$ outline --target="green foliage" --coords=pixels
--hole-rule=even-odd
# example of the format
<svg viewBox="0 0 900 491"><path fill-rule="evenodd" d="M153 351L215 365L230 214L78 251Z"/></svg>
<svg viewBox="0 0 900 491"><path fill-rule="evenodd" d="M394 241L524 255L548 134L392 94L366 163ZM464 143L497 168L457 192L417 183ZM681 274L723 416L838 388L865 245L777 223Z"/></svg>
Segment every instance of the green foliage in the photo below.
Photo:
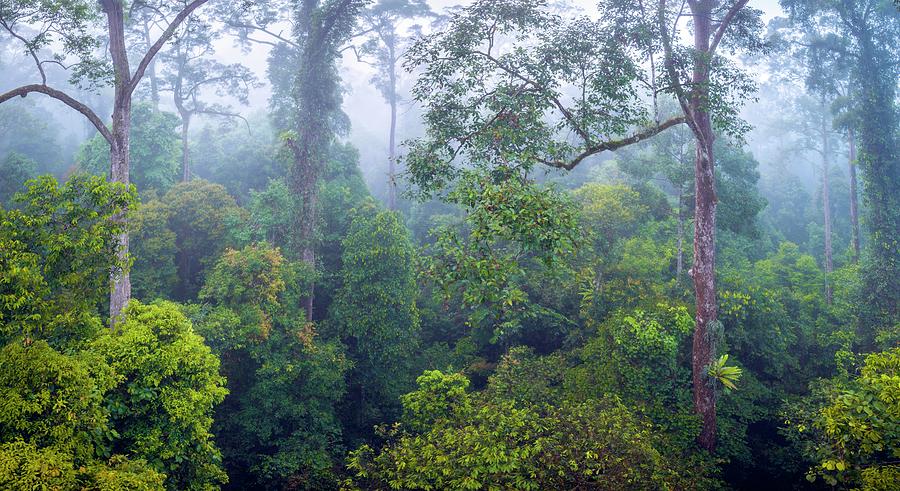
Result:
<svg viewBox="0 0 900 491"><path fill-rule="evenodd" d="M895 461L900 455L900 349L895 348L888 351L868 355L858 377L836 391L829 399L827 405L822 408L816 423L824 433L827 444L823 451L819 472L831 483L833 479L848 480L859 479L863 489L886 489L900 477L900 472ZM858 471L860 476L853 476Z"/></svg>
<svg viewBox="0 0 900 491"><path fill-rule="evenodd" d="M264 242L239 250L227 249L209 274L206 282L199 295L200 300L212 302L216 305L229 310L237 316L235 323L241 330L217 329L203 332L209 343L219 349L237 349L268 338L279 311L288 307L281 304L286 287L286 278L290 265L286 264L278 248L273 249Z"/></svg>
<svg viewBox="0 0 900 491"><path fill-rule="evenodd" d="M179 118L174 114L155 110L149 103L139 103L132 106L130 142L130 179L141 192L152 189L164 193L178 180L181 154L180 138L178 131L180 124ZM76 158L76 162L81 170L98 175L109 175L109 144L99 133L82 146Z"/></svg>
<svg viewBox="0 0 900 491"><path fill-rule="evenodd" d="M37 176L36 162L27 157L19 153L11 152L0 161L0 194L0 206L9 206L15 193L23 190L23 183Z"/></svg>
<svg viewBox="0 0 900 491"><path fill-rule="evenodd" d="M448 199L466 209L465 227L460 231L450 227L439 229L436 243L424 274L438 286L445 299L459 295L464 308L468 310L469 325L486 333L494 342L518 328L523 318L536 315L542 311L541 307L530 302L524 285L528 268L543 268L549 272L564 263L563 259L572 254L578 240L575 208L566 195L555 189L540 186L529 180L506 179L495 182L487 176L471 173L462 178L466 183L455 189Z"/></svg>
<svg viewBox="0 0 900 491"><path fill-rule="evenodd" d="M488 392L484 394L466 392L467 381L459 375L448 375L434 371L419 377L419 390L404 397L405 418L387 434L388 442L379 452L365 445L350 454L347 467L356 475L344 485L348 489L564 489L582 486L598 489L672 489L686 486L702 490L710 484L699 472L694 475L682 474L656 448L652 427L634 415L614 397L583 402L559 401L552 405L523 403Z"/></svg>
<svg viewBox="0 0 900 491"><path fill-rule="evenodd" d="M283 179L272 179L263 191L251 191L248 208L249 213L247 241L263 241L279 247L286 246L291 232L290 209L296 205L287 185Z"/></svg>
<svg viewBox="0 0 900 491"><path fill-rule="evenodd" d="M17 197L18 207L8 211L0 209L0 317L0 340L20 335L71 339L96 327L96 320L90 317L107 298L109 270L129 266L119 262L114 252L118 235L123 229L121 223L110 220L134 203L134 193L120 184L108 183L102 177L75 175L61 187L52 177L44 176L28 183L28 190Z"/></svg>
<svg viewBox="0 0 900 491"><path fill-rule="evenodd" d="M191 324L174 304L144 305L133 299L127 308L125 321L117 323L114 331L104 333L92 343L91 350L102 356L115 372L115 386L105 399L110 419L118 434L113 449L145 459L153 468L167 475L166 489L213 489L228 479L221 467L221 457L210 432L213 408L225 398L224 378L219 375L219 361L193 330Z"/></svg>
<svg viewBox="0 0 900 491"><path fill-rule="evenodd" d="M588 183L576 190L573 194L581 206L582 225L587 236L595 242L594 246L598 254L609 253L616 241L629 235L634 234L640 223L648 218L648 209L641 201L641 197L639 193L624 185L608 185L596 183Z"/></svg>
<svg viewBox="0 0 900 491"><path fill-rule="evenodd" d="M303 264L286 261L279 250L261 242L238 250L227 250L209 274L199 297L209 304L187 308L198 324L198 329L223 360L223 372L227 377L230 394L216 416L216 433L225 458L225 465L235 486L280 489L288 485L305 489L320 489L334 484L333 463L340 453L341 430L334 407L344 394L344 375L349 366L339 343L320 339L313 325L304 323L299 298L307 294L313 271Z"/></svg>
<svg viewBox="0 0 900 491"><path fill-rule="evenodd" d="M19 172L26 169L30 172L27 178L33 178L39 173L53 173L58 175L67 164L59 136L50 130L51 123L59 124L50 112L42 108L34 101L27 98L13 101L7 101L0 105L0 159L4 166L23 158L29 163L25 166L16 166ZM5 167L1 181L0 189L19 191L24 180L12 173L8 174L12 169ZM6 194L6 200L0 198L0 202L6 203L12 194ZM11 71L12 67L8 65L2 69Z"/></svg>
<svg viewBox="0 0 900 491"><path fill-rule="evenodd" d="M601 320L617 309L635 307L661 298L663 285L668 277L673 255L670 232L653 223L653 216L646 198L649 192L640 193L629 186L588 183L572 192L581 208L580 222L581 230L589 247L579 248L577 262L581 315Z"/></svg>
<svg viewBox="0 0 900 491"><path fill-rule="evenodd" d="M176 184L162 199L168 209L168 226L174 234L177 251L176 259L179 281L176 291L176 298L189 299L194 298L202 285L203 277L207 269L213 266L223 250L228 246L228 226L230 221L240 218L241 212L237 207L234 200L221 185L198 180Z"/></svg>
<svg viewBox="0 0 900 491"><path fill-rule="evenodd" d="M252 199L253 191L262 192L270 181L284 174L284 165L276 157L276 132L272 129L269 120L260 114L250 115L248 126L242 123L225 125L208 125L201 129L191 143L192 171L205 180L225 186L231 195L246 206ZM272 238L267 238L271 242L282 245Z"/></svg>
<svg viewBox="0 0 900 491"><path fill-rule="evenodd" d="M33 444L19 440L13 442L0 444L0 487L7 489L32 489L75 490L88 489L100 491L163 491L165 475L156 472L141 461L131 461L121 456L114 456L106 461L97 461L86 466L76 467L70 456L52 447L39 448Z"/></svg>
<svg viewBox="0 0 900 491"><path fill-rule="evenodd" d="M175 261L177 253L176 234L168 227L170 210L160 199L154 199L142 204L132 215L129 221L130 252L134 259L131 273L134 296L141 299L150 300L161 298L171 298L178 280L178 274Z"/></svg>
<svg viewBox="0 0 900 491"><path fill-rule="evenodd" d="M741 368L733 366L726 366L729 354L723 354L710 365L707 372L710 377L719 382L728 390L737 390L737 384L743 372Z"/></svg>
<svg viewBox="0 0 900 491"><path fill-rule="evenodd" d="M349 409L354 433L368 433L375 424L388 421L399 415L399 397L413 386L413 357L417 349L419 319L416 306L417 288L415 280L415 255L408 231L400 221L397 213L379 209L371 200L354 211L349 230L343 241L342 267L341 271L342 285L338 291L332 309L331 317L341 338L348 347L348 353L354 364L347 404Z"/></svg>
<svg viewBox="0 0 900 491"><path fill-rule="evenodd" d="M716 161L716 191L719 197L716 225L720 230L726 230L754 238L759 235L757 217L767 204L758 191L758 183L760 176L758 169L759 164L750 153L744 150L737 144L729 142L725 139L720 139L715 149Z"/></svg>
<svg viewBox="0 0 900 491"><path fill-rule="evenodd" d="M44 341L37 341L27 346L12 342L5 346L0 353L2 360L0 375L0 393L3 403L0 413L0 441L11 442L20 439L42 448L51 447L79 462L85 462L101 452L107 440L115 434L110 430L103 404L103 395L114 386L113 375L108 367L89 358L69 356L56 351Z"/></svg>
<svg viewBox="0 0 900 491"><path fill-rule="evenodd" d="M22 0L0 5L0 18L4 24L19 36L27 49L36 52L43 50L58 50L46 58L58 61L71 58L75 60L67 66L71 74L70 83L85 88L93 88L112 79L112 70L108 61L97 57L102 44L92 29L94 23L102 14L97 3L84 0ZM41 26L41 29L25 30L21 26Z"/></svg>
<svg viewBox="0 0 900 491"><path fill-rule="evenodd" d="M353 210L364 205L371 197L359 165L359 152L349 144L336 144L332 146L320 189L321 218L320 229L320 243L317 260L320 265L316 289L316 305L314 310L327 311L342 283L342 270L343 240L348 234L354 215Z"/></svg>
<svg viewBox="0 0 900 491"><path fill-rule="evenodd" d="M415 431L426 432L435 422L449 418L460 408L470 404L468 389L470 384L469 380L461 374L445 374L437 370L426 371L416 379L418 390L402 396L403 414L403 424Z"/></svg>
<svg viewBox="0 0 900 491"><path fill-rule="evenodd" d="M659 304L654 307L627 312L619 312L597 326L596 334L576 353L581 363L568 374L576 393L597 398L606 393L619 394L623 399L664 429L674 434L676 442L689 448L696 435L697 427L692 413L689 370L685 355L688 340L694 328L694 322L686 307Z"/></svg>
<svg viewBox="0 0 900 491"><path fill-rule="evenodd" d="M640 76L638 65L630 56L634 38L625 35L606 15L594 20L585 17L565 19L548 11L546 2L500 1L478 1L454 14L443 31L424 38L409 50L407 68L423 70L412 93L425 109L426 137L413 143L405 160L412 183L429 195L453 182L466 164L489 172L526 173L536 164L562 166L598 145L602 138L622 137L631 127L645 123L648 117L639 99L640 89L632 85ZM510 48L495 49L504 38L512 40ZM573 87L578 96L569 96L568 87Z"/></svg>
<svg viewBox="0 0 900 491"><path fill-rule="evenodd" d="M781 0L793 23L808 32L829 32L828 42L817 42L814 47L821 50L823 59L838 58L848 60L850 80L848 93L856 117L852 124L858 136L859 154L858 163L864 183L863 199L868 227L871 231L871 242L862 266L864 308L860 310L865 346L872 348L880 331L893 329L900 321L900 234L900 199L897 190L900 185L900 137L896 129L900 123L900 113L895 102L897 94L896 67L900 59L896 41L900 33L900 13L894 1L879 0L868 3L837 1Z"/></svg>
<svg viewBox="0 0 900 491"><path fill-rule="evenodd" d="M115 384L113 370L92 352L67 355L56 351L44 341L36 341L26 346L12 342L0 350L0 428L0 487L8 489L92 489L111 491L130 489L147 490L162 490L165 477L148 466L141 460L130 460L122 455L109 456L111 442L119 436L109 419L104 396Z"/></svg>

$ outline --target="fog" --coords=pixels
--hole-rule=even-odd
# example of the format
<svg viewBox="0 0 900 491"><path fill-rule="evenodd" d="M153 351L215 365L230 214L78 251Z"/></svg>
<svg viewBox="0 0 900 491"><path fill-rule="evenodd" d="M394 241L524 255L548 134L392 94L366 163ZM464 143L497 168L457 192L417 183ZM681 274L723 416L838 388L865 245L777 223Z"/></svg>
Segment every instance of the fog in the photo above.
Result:
<svg viewBox="0 0 900 491"><path fill-rule="evenodd" d="M343 111L349 116L351 127L346 139L360 151L360 166L373 192L383 197L386 176L387 128L390 117L388 104L370 81L376 70L368 63L360 60L350 51L345 51L339 63L344 94ZM270 109L271 88L266 76L271 47L261 43L239 44L234 37L226 35L214 43L214 50L210 57L227 64L240 63L258 76L261 85L250 89L246 105L225 94L203 93L204 98L229 105L245 117L255 114L267 114ZM95 131L79 114L57 102L48 100L38 95L28 101L50 112L57 123L49 125L64 143L65 170L74 165L74 153L80 143ZM783 171L779 150L764 151L773 146L765 131L766 126L776 123L782 115L765 110L767 101L747 103L742 114L755 127L747 138L747 144L757 155L764 173ZM26 54L7 44L0 58L6 74L0 82L0 90L12 88L18 84L34 81L38 75ZM419 110L408 95L416 75L402 71L400 93L405 95L401 107L398 128L398 142L420 135ZM784 14L777 0L755 0L750 6L762 10L765 22ZM769 79L766 59L748 61L748 69L758 82L762 83ZM576 0L568 3L573 12L590 16L599 15L591 0ZM443 14L469 2L428 1L433 13ZM815 185L808 165L798 164L790 166L811 190ZM175 111L170 98L162 97L161 106L164 110ZM7 128L7 139L17 139L16 127ZM92 105L97 112L108 116L110 108ZM98 101L109 98L110 89L105 89L104 95L88 98ZM289 25L278 25L280 32L289 32ZM347 45L359 45L364 40L354 39ZM65 75L52 68L47 69L64 79ZM140 88L146 90L150 81L144 80ZM426 32L429 28L427 19L423 22ZM195 132L202 128L200 123L193 128ZM217 120L207 124L219 124Z"/></svg>
<svg viewBox="0 0 900 491"><path fill-rule="evenodd" d="M691 489L895 490L900 480L900 3L890 0L0 0L0 489L268 490Z"/></svg>

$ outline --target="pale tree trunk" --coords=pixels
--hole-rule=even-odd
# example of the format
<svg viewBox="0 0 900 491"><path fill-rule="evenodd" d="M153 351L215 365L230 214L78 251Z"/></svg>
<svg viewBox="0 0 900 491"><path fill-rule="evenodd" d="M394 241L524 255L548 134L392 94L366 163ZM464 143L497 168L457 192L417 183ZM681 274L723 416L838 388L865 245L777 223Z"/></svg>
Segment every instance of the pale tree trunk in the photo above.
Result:
<svg viewBox="0 0 900 491"><path fill-rule="evenodd" d="M391 115L389 141L388 201L388 208L395 211L397 205L396 162L396 135L397 113L397 99L396 62L394 50L394 46L390 44L389 49L391 64L389 69L390 75L390 105Z"/></svg>
<svg viewBox="0 0 900 491"><path fill-rule="evenodd" d="M698 444L709 452L715 449L717 424L715 387L707 373L715 355L715 341L717 325L717 304L715 280L715 265L716 217L717 199L715 187L714 154L713 150L714 134L709 113L705 105L708 97L709 62L706 58L710 50L711 24L711 1L691 2L694 25L694 47L696 51L692 78L693 86L689 106L696 140L695 189L694 256L691 271L696 297L696 324L693 336L692 365L693 399L695 411L700 415L702 424Z"/></svg>
<svg viewBox="0 0 900 491"><path fill-rule="evenodd" d="M191 180L189 141L189 130L193 113L185 106L186 98L183 89L183 75L186 71L186 66L188 62L187 55L182 49L180 44L177 50L177 71L178 75L175 79L173 86L173 100L182 122L181 128L182 146L182 183Z"/></svg>
<svg viewBox="0 0 900 491"><path fill-rule="evenodd" d="M158 82L155 67L155 60L148 65L148 76L150 84L151 94L151 101L155 110L159 111L159 104L160 100ZM144 40L148 49L152 43L148 15L145 11L142 21L143 32Z"/></svg>
<svg viewBox="0 0 900 491"><path fill-rule="evenodd" d="M858 207L857 176L856 167L857 163L856 146L856 138L854 130L852 128L848 130L849 162L850 198L850 213L852 236L852 242L854 253L854 262L858 262L860 257L860 233Z"/></svg>
<svg viewBox="0 0 900 491"><path fill-rule="evenodd" d="M196 9L208 0L193 0L179 13L156 42L149 47L133 76L129 65L124 28L125 22L124 3L120 0L100 0L101 8L106 15L109 39L109 48L114 71L115 91L110 142L110 154L111 162L110 181L130 185L130 132L132 96L134 90L162 46L173 34L175 29ZM114 327L117 320L121 319L131 297L130 273L127 267L123 269L114 269L111 273L110 314L110 326ZM125 226L126 231L118 237L117 257L121 264L126 264L129 250L129 240L125 215L113 218Z"/></svg>
<svg viewBox="0 0 900 491"><path fill-rule="evenodd" d="M111 162L110 181L128 185L130 181L130 133L131 111L131 76L125 42L124 25L124 15L122 2L113 0L103 0L103 6L108 19L109 49L114 68L115 80L115 98L112 119L112 141L110 145L110 156ZM130 274L128 268L113 270L111 274L110 313L111 327L121 317L131 297L131 289ZM117 257L121 264L126 264L129 248L129 238L127 231L118 236ZM128 228L124 214L113 218Z"/></svg>
<svg viewBox="0 0 900 491"><path fill-rule="evenodd" d="M182 120L182 132L181 130L182 138L182 181L187 182L191 179L192 175L190 167L189 129L190 127L192 115L190 112L184 112L181 114Z"/></svg>
<svg viewBox="0 0 900 491"><path fill-rule="evenodd" d="M831 284L831 275L833 271L832 230L830 202L830 188L829 181L830 159L830 143L828 123L828 119L823 112L822 123L822 155L823 159L822 180L822 191L824 226L824 236L825 280L825 291L827 304L831 305L833 298L833 290ZM823 105L823 110L827 109Z"/></svg>

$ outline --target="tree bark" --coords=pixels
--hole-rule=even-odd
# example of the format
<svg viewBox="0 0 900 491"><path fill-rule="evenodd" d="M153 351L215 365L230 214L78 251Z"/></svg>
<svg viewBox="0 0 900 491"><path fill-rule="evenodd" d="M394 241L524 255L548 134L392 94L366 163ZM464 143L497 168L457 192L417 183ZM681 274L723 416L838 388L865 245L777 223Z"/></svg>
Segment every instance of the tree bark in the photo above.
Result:
<svg viewBox="0 0 900 491"><path fill-rule="evenodd" d="M114 70L115 80L114 101L112 119L112 142L110 146L110 158L111 162L110 181L128 185L130 181L130 133L132 84L124 33L124 14L122 2L114 0L102 0L102 4L107 17L109 48ZM119 320L131 297L131 283L128 268L120 269L116 268L111 272L110 311L110 322L111 328ZM118 237L117 258L123 265L127 259L129 248L129 238L126 231ZM127 228L125 213L114 218Z"/></svg>
<svg viewBox="0 0 900 491"><path fill-rule="evenodd" d="M822 140L822 193L824 225L824 237L825 289L826 303L831 306L833 299L833 290L831 284L831 275L833 271L832 230L830 202L830 187L829 182L830 160L830 143L828 121L826 114L827 109L823 103L822 124L821 132Z"/></svg>
<svg viewBox="0 0 900 491"><path fill-rule="evenodd" d="M860 233L858 207L857 175L856 168L857 163L856 146L856 138L854 129L852 127L848 132L849 160L848 164L849 168L850 192L850 213L852 240L854 255L853 259L855 263L858 263L860 256Z"/></svg>
<svg viewBox="0 0 900 491"><path fill-rule="evenodd" d="M714 134L707 106L710 63L708 58L711 54L710 38L712 34L712 3L708 1L690 2L694 24L694 40L695 56L692 77L692 88L689 104L689 111L696 140L695 185L694 259L691 271L696 299L696 324L693 336L692 365L693 399L695 410L701 417L702 425L697 444L711 452L715 449L717 424L716 413L716 393L707 371L715 355L715 333L712 329L717 329L717 304L715 280L715 263L716 217L717 199L715 185L714 156L713 148Z"/></svg>
<svg viewBox="0 0 900 491"><path fill-rule="evenodd" d="M323 136L308 122L300 127L300 141L291 144L295 158L294 163L289 172L289 186L299 202L298 207L294 214L295 243L295 249L299 250L299 257L312 271L316 271L315 231L318 218L318 183L319 177L324 167L324 155L320 140ZM309 294L304 300L304 307L306 311L306 318L309 323L313 320L314 284L311 284Z"/></svg>
<svg viewBox="0 0 900 491"><path fill-rule="evenodd" d="M676 283L680 285L682 279L684 259L684 232L685 224L684 201L684 195L683 186L679 187L677 221L677 246L676 269Z"/></svg>
<svg viewBox="0 0 900 491"><path fill-rule="evenodd" d="M294 161L288 172L288 185L298 203L292 213L292 225L295 232L289 248L314 272L317 268L316 259L319 180L326 167L335 133L331 119L340 110L339 81L332 73L337 52L332 49L332 43L348 34L338 30L342 16L356 16L358 6L350 0L340 0L324 11L318 0L302 0L295 12L294 32L299 41L299 59L292 91L292 97L297 109L292 118L296 137L287 139L287 144L293 152ZM315 284L311 281L308 295L304 302L307 321L311 322L313 318Z"/></svg>
<svg viewBox="0 0 900 491"><path fill-rule="evenodd" d="M900 322L900 192L900 143L896 137L900 119L896 107L896 72L890 72L885 52L877 47L870 31L863 31L859 37L860 51L858 71L860 96L860 113L864 115L859 124L860 148L859 163L864 181L864 192L870 237L869 256L862 270L865 308L861 312L861 345L867 348L873 347L878 333L884 329L889 329Z"/></svg>

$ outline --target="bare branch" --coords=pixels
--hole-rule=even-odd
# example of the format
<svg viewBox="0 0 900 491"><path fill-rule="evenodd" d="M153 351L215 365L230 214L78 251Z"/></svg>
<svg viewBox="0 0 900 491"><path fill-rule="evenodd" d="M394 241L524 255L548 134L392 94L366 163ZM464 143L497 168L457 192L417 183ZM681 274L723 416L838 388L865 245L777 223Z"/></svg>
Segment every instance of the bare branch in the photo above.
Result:
<svg viewBox="0 0 900 491"><path fill-rule="evenodd" d="M357 62L363 63L373 67L377 67L378 65L363 58L359 52L358 48L354 45L350 44L339 50L340 53L343 53L344 51L351 50L355 55Z"/></svg>
<svg viewBox="0 0 900 491"><path fill-rule="evenodd" d="M194 0L189 4L176 16L163 33L150 48L139 64L130 82L129 95L137 87L145 72L155 56L166 42L168 41L185 19L191 15L193 11L209 0Z"/></svg>
<svg viewBox="0 0 900 491"><path fill-rule="evenodd" d="M620 140L613 140L604 142L590 146L572 160L568 162L556 161L540 160L540 162L546 165L567 170L572 170L585 159L593 155L606 151L610 151L614 150L637 143L652 137L669 128L686 122L686 118L682 116L670 119L656 126L652 127L628 137Z"/></svg>
<svg viewBox="0 0 900 491"><path fill-rule="evenodd" d="M0 95L0 104L9 100L15 97L25 97L30 93L41 93L58 100L62 102L84 115L96 128L109 144L113 144L113 138L111 133L98 115L86 105L76 100L67 94L59 90L50 87L44 84L33 84L16 88Z"/></svg>
<svg viewBox="0 0 900 491"><path fill-rule="evenodd" d="M27 40L12 30L5 20L0 19L0 25L14 37L22 42L25 46L28 52L35 62L38 70L41 76L42 82L45 86L47 82L47 78L41 62Z"/></svg>
<svg viewBox="0 0 900 491"><path fill-rule="evenodd" d="M249 121L239 113L232 113L232 112L216 110L211 108L205 109L199 109L193 112L200 114L230 118L236 118L242 120L245 124L248 130L248 133L252 133L251 127Z"/></svg>
<svg viewBox="0 0 900 491"><path fill-rule="evenodd" d="M229 27L237 29L246 29L258 31L268 35L283 43L284 43L296 49L300 49L300 45L293 41L284 37L279 33L275 33L265 28L249 24L239 23L234 23L226 22ZM276 44L272 42L254 39L247 37L248 40L262 44L268 44L266 45L276 46Z"/></svg>
<svg viewBox="0 0 900 491"><path fill-rule="evenodd" d="M698 133L694 120L694 115L691 109L680 78L675 67L674 54L671 41L667 32L665 14L666 10L667 0L659 0L658 22L661 31L660 34L664 51L664 65L672 83L672 88L676 95L676 98L686 118L686 122L691 128L694 133Z"/></svg>

